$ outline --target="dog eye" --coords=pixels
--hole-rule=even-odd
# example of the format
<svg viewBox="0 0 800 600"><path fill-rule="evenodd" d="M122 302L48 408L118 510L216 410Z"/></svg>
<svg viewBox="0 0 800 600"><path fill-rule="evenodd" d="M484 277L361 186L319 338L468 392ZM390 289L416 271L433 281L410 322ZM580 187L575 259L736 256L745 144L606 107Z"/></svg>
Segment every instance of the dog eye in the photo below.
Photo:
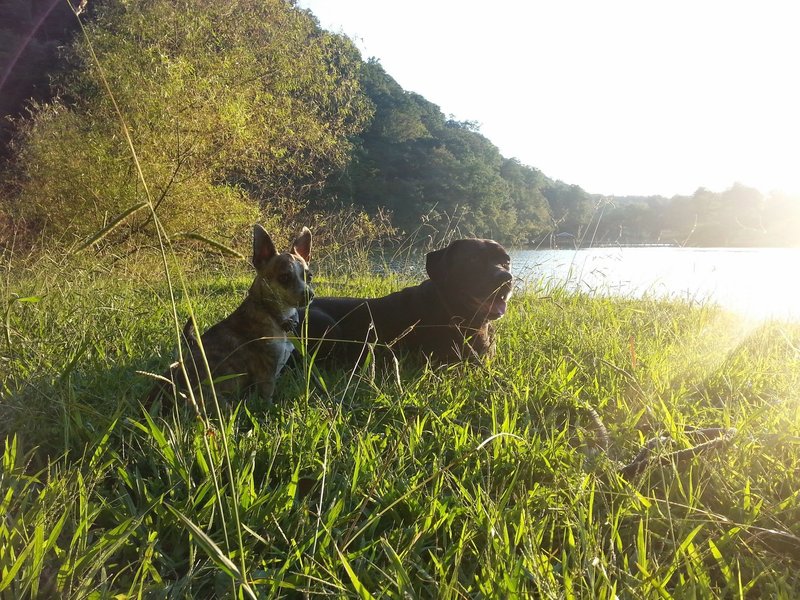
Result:
<svg viewBox="0 0 800 600"><path fill-rule="evenodd" d="M307 283L311 283L313 278L313 274L310 272L306 272L305 275L305 280Z"/></svg>
<svg viewBox="0 0 800 600"><path fill-rule="evenodd" d="M283 285L285 285L289 283L291 279L291 275L288 273L281 273L277 278L279 283Z"/></svg>

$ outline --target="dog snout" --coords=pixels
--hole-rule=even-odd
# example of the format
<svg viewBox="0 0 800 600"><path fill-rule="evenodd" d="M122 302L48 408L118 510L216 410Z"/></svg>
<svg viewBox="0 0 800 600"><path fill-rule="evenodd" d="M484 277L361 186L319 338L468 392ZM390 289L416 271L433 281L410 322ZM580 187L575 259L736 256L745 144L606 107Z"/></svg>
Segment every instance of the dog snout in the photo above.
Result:
<svg viewBox="0 0 800 600"><path fill-rule="evenodd" d="M493 279L495 291L505 296L510 294L512 290L513 277L510 272L502 268L495 273Z"/></svg>
<svg viewBox="0 0 800 600"><path fill-rule="evenodd" d="M495 276L495 280L502 284L507 284L509 283L514 279L510 272L504 269L501 269L496 272Z"/></svg>

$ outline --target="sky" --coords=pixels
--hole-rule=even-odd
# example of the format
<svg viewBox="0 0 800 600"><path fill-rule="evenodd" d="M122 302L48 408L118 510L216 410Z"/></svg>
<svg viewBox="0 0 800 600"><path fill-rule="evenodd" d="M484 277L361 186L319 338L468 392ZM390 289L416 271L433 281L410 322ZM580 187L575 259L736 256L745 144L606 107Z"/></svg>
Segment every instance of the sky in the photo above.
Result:
<svg viewBox="0 0 800 600"><path fill-rule="evenodd" d="M365 59L375 57L400 85L438 105L447 116L479 123L480 130L507 157L515 157L552 178L579 185L589 192L610 195L661 195L690 194L701 186L720 192L737 182L768 191L800 192L800 1L638 0L497 0L298 0L299 7L311 9L325 29L345 34L356 42Z"/></svg>

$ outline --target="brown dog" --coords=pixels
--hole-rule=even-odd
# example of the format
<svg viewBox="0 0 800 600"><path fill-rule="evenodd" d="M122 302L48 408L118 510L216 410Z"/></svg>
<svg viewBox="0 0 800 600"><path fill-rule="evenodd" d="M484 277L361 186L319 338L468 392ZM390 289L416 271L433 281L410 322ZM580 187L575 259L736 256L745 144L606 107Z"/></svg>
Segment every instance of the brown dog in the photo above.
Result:
<svg viewBox="0 0 800 600"><path fill-rule="evenodd" d="M311 232L305 227L297 237L288 252L278 254L268 233L258 223L254 228L252 263L257 273L244 301L232 314L209 329L197 341L191 321L187 322L184 332L190 356L185 365L188 382L179 363L172 364L164 378L195 388L199 382L205 381L210 370L212 380L225 378L214 385L217 392L226 394L254 389L265 399L270 399L278 376L292 352L293 346L287 335L298 324L298 308L306 306L314 294L309 285L311 278L308 268L312 239ZM148 406L164 391L164 382L158 382L146 400ZM204 367L203 351L208 363L208 370Z"/></svg>
<svg viewBox="0 0 800 600"><path fill-rule="evenodd" d="M512 290L509 255L503 247L493 240L477 239L460 239L445 248L428 253L426 257L426 269L430 279L419 284L382 297L369 299L336 297L318 297L306 311L300 310L301 321L306 318L312 353L318 347L318 358L353 362L363 355L365 343L385 344L394 349L416 351L437 362L452 362L482 356L493 352L493 330L491 322L503 316ZM321 340L316 348L313 340Z"/></svg>

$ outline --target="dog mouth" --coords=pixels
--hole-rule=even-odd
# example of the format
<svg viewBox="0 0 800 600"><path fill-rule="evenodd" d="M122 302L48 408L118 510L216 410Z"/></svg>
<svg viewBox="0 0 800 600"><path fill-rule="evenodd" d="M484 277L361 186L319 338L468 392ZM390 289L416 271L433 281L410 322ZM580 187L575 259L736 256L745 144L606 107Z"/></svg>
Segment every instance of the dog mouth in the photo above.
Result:
<svg viewBox="0 0 800 600"><path fill-rule="evenodd" d="M504 316L507 310L508 301L511 295L511 288L507 289L503 288L482 298L478 297L474 298L472 302L475 314L483 316L486 320L496 320Z"/></svg>
<svg viewBox="0 0 800 600"><path fill-rule="evenodd" d="M507 296L502 296L500 297L496 297L492 300L488 310L487 315L490 320L495 320L501 318L506 313L507 307Z"/></svg>
<svg viewBox="0 0 800 600"><path fill-rule="evenodd" d="M489 298L484 304L486 317L490 320L496 320L504 316L507 310L507 304L511 294L508 290L507 292L499 292Z"/></svg>

